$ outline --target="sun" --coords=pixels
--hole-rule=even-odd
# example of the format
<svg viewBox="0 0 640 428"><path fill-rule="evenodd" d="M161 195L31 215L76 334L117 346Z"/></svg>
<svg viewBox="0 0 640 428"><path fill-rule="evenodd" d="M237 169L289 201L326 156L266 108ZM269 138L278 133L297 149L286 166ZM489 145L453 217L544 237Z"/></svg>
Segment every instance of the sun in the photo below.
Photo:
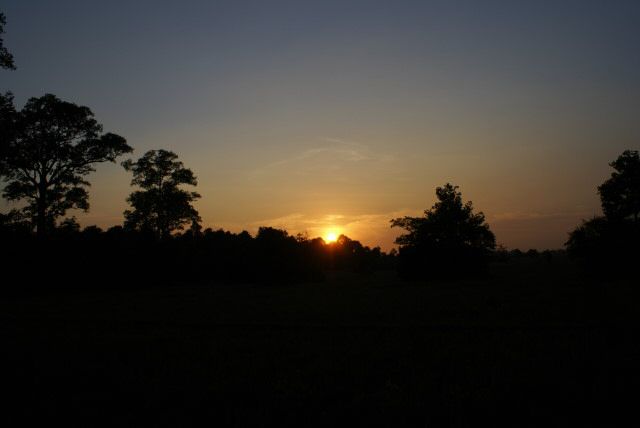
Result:
<svg viewBox="0 0 640 428"><path fill-rule="evenodd" d="M325 236L325 240L327 243L331 243L336 242L338 238L338 234L334 231L328 231Z"/></svg>

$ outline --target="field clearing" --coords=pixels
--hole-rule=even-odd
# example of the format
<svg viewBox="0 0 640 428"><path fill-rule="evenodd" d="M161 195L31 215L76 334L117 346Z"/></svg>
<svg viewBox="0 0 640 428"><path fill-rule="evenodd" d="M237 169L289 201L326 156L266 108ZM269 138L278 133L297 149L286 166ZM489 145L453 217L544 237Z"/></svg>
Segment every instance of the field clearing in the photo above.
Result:
<svg viewBox="0 0 640 428"><path fill-rule="evenodd" d="M520 426L559 426L578 423L598 425L620 414L639 385L638 296L633 283L588 284L569 263L528 259L494 266L491 279L423 284L400 282L391 271L365 277L339 272L330 273L326 283L287 285L175 285L136 290L70 291L0 299L3 383L13 394L6 406L23 419L63 420L74 425L175 426L205 421L238 426L290 425L323 426L338 421L372 425L411 425L468 426L482 421Z"/></svg>

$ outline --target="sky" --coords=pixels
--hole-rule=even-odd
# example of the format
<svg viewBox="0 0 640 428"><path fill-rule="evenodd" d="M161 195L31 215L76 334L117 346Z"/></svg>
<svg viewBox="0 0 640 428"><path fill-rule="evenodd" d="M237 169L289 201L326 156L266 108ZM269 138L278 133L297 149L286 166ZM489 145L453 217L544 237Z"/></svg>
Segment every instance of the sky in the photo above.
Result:
<svg viewBox="0 0 640 428"><path fill-rule="evenodd" d="M333 231L389 251L400 230L389 228L389 220L403 215L419 216L435 202L435 188L449 182L460 186L463 197L484 213L498 243L509 248L562 248L569 232L584 219L601 213L596 189L612 172L608 164L626 149L640 149L640 1L629 1L461 1L241 0L219 1L51 1L5 0L0 7L7 17L5 45L14 55L17 71L0 70L0 91L12 90L19 108L31 97L52 93L64 100L90 107L106 131L122 135L135 150L134 159L151 149L172 149L197 176L200 199L196 204L206 227L255 232L259 226L272 226L322 237ZM103 164L90 177L90 212L70 212L84 225L95 224L106 227L122 223L131 177L119 164Z"/></svg>

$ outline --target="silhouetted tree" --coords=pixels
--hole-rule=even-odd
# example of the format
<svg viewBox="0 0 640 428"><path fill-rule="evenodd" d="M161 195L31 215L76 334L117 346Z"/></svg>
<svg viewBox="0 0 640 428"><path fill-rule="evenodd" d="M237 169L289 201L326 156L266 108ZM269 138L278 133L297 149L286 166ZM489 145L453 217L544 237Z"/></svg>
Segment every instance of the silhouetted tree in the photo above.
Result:
<svg viewBox="0 0 640 428"><path fill-rule="evenodd" d="M31 224L27 221L25 221L24 217L20 211L16 209L13 209L6 214L0 213L0 230L4 232L12 232L19 231L23 232L27 231L31 232Z"/></svg>
<svg viewBox="0 0 640 428"><path fill-rule="evenodd" d="M7 49L4 45L4 41L2 36L5 32L4 27L6 24L6 18L4 14L0 12L0 68L9 69L15 69L15 65L13 60L13 56Z"/></svg>
<svg viewBox="0 0 640 428"><path fill-rule="evenodd" d="M17 123L18 114L15 109L14 102L14 98L12 92L8 92L4 94L0 94L0 169L2 165L1 162L7 155L7 151L11 143L14 139L17 131L16 127Z"/></svg>
<svg viewBox="0 0 640 428"><path fill-rule="evenodd" d="M531 258L535 258L539 256L541 254L535 249L530 249L526 252L526 256L530 257Z"/></svg>
<svg viewBox="0 0 640 428"><path fill-rule="evenodd" d="M15 108L13 104L13 95L10 91L0 95L0 160L2 157L2 151L6 149L8 139L10 139L13 134L13 125L15 121ZM0 12L0 68L9 69L15 69L13 57L4 46L4 42L2 36L4 33L4 26L6 23L6 19L4 14Z"/></svg>
<svg viewBox="0 0 640 428"><path fill-rule="evenodd" d="M626 150L610 165L615 170L611 175L598 189L600 195L602 208L605 215L585 221L569 234L569 239L565 244L570 255L575 256L583 260L588 269L597 273L615 276L634 275L636 271L636 264L640 257L640 223L638 219L640 212L640 158L637 151Z"/></svg>
<svg viewBox="0 0 640 428"><path fill-rule="evenodd" d="M13 104L13 96L11 92L7 92L4 94L0 94L0 138L5 139L10 135L11 125L15 111ZM2 36L5 32L3 27L6 23L6 18L4 14L0 12L0 68L16 70L12 55L4 46L4 41ZM4 142L0 140L0 151L5 146Z"/></svg>
<svg viewBox="0 0 640 428"><path fill-rule="evenodd" d="M637 223L640 215L640 157L638 151L634 151L626 150L614 161L609 164L615 170L611 175L611 177L598 187L603 211L606 217L612 220L625 219L632 219Z"/></svg>
<svg viewBox="0 0 640 428"><path fill-rule="evenodd" d="M489 254L495 247L495 236L490 230L482 212L474 213L471 201L463 204L461 192L457 191L458 187L448 183L436 189L437 202L430 210L426 210L424 217L407 217L392 219L391 226L405 229L409 233L399 236L395 241L400 247L399 253L401 274L406 277L451 276L462 274L476 274L484 269Z"/></svg>
<svg viewBox="0 0 640 428"><path fill-rule="evenodd" d="M123 137L110 133L102 134L102 128L89 108L60 100L50 93L38 98L30 98L21 111L16 112L11 95L0 104L2 116L0 120L0 175L7 184L2 195L10 201L25 200L27 205L21 210L37 228L38 235L43 236L67 210L77 208L85 210L89 209L86 175L95 170L94 164L107 161L114 162L117 157L132 150Z"/></svg>
<svg viewBox="0 0 640 428"><path fill-rule="evenodd" d="M609 224L606 218L602 217L595 217L589 220L583 220L582 224L575 229L569 234L569 238L566 244L568 250L572 255L584 257L597 253L602 246L604 240L610 229Z"/></svg>
<svg viewBox="0 0 640 428"><path fill-rule="evenodd" d="M56 231L60 233L68 235L77 234L81 229L80 225L74 215L74 217L69 218L65 218L60 224Z"/></svg>
<svg viewBox="0 0 640 428"><path fill-rule="evenodd" d="M132 185L137 185L143 189L132 193L127 199L133 210L125 210L125 227L140 230L151 230L158 238L167 239L173 231L182 230L185 224L191 224L199 222L200 218L192 203L200 197L199 193L182 190L179 185L197 186L196 178L191 170L184 167L182 162L178 161L178 157L174 152L163 150L150 150L135 162L129 160L122 163L126 170L133 173Z"/></svg>

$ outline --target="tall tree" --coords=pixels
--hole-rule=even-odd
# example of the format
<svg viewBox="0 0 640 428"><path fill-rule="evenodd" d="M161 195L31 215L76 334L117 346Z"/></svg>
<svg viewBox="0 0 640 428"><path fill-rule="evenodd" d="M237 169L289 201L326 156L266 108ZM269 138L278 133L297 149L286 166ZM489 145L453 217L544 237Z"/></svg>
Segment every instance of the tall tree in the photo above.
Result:
<svg viewBox="0 0 640 428"><path fill-rule="evenodd" d="M196 178L191 170L186 168L174 152L163 150L150 150L134 163L131 159L122 163L125 169L133 173L132 185L138 186L143 189L134 192L126 199L133 209L124 211L125 219L125 226L132 229L152 231L159 239L167 239L173 231L182 230L186 224L192 224L201 220L192 203L200 197L199 193L182 190L179 185L186 185L197 186Z"/></svg>
<svg viewBox="0 0 640 428"><path fill-rule="evenodd" d="M638 244L640 240L640 157L638 151L626 150L614 161L609 164L614 170L610 178L598 187L604 216L596 217L585 221L569 234L569 239L565 244L569 253L583 260L587 269L598 274L604 274L608 276L637 276L637 262L640 258L640 248Z"/></svg>
<svg viewBox="0 0 640 428"><path fill-rule="evenodd" d="M85 210L89 208L86 176L95 170L95 164L108 161L114 163L117 157L132 150L123 137L110 133L102 133L103 129L89 108L60 100L51 93L38 98L30 98L21 111L16 111L11 97L0 105L2 116L0 120L0 177L7 183L2 196L13 201L24 200L26 205L21 211L36 226L38 235L43 236L67 210L76 208Z"/></svg>
<svg viewBox="0 0 640 428"><path fill-rule="evenodd" d="M7 92L4 94L0 94L0 138L6 138L8 129L4 129L13 121L13 113L15 113L13 105L13 96L11 92ZM12 55L4 46L4 41L2 36L4 33L4 26L6 23L6 19L4 14L0 12L0 68L16 70ZM0 140L0 149L5 145Z"/></svg>
<svg viewBox="0 0 640 428"><path fill-rule="evenodd" d="M600 195L602 208L606 217L612 220L628 219L632 219L637 223L640 216L640 156L638 151L626 150L614 161L609 164L615 171L610 175L612 176L597 188Z"/></svg>
<svg viewBox="0 0 640 428"><path fill-rule="evenodd" d="M6 24L6 18L4 14L0 12L0 68L11 69L15 69L15 65L13 60L13 56L7 49L4 45L4 41L2 36L5 32L4 27Z"/></svg>
<svg viewBox="0 0 640 428"><path fill-rule="evenodd" d="M404 217L391 220L391 227L400 227L408 232L395 239L400 248L400 262L405 274L412 276L445 276L460 273L475 273L483 267L488 252L495 248L495 237L486 223L482 212L474 213L471 201L463 203L458 187L448 183L436 189L437 201L430 210L426 210L423 217Z"/></svg>

